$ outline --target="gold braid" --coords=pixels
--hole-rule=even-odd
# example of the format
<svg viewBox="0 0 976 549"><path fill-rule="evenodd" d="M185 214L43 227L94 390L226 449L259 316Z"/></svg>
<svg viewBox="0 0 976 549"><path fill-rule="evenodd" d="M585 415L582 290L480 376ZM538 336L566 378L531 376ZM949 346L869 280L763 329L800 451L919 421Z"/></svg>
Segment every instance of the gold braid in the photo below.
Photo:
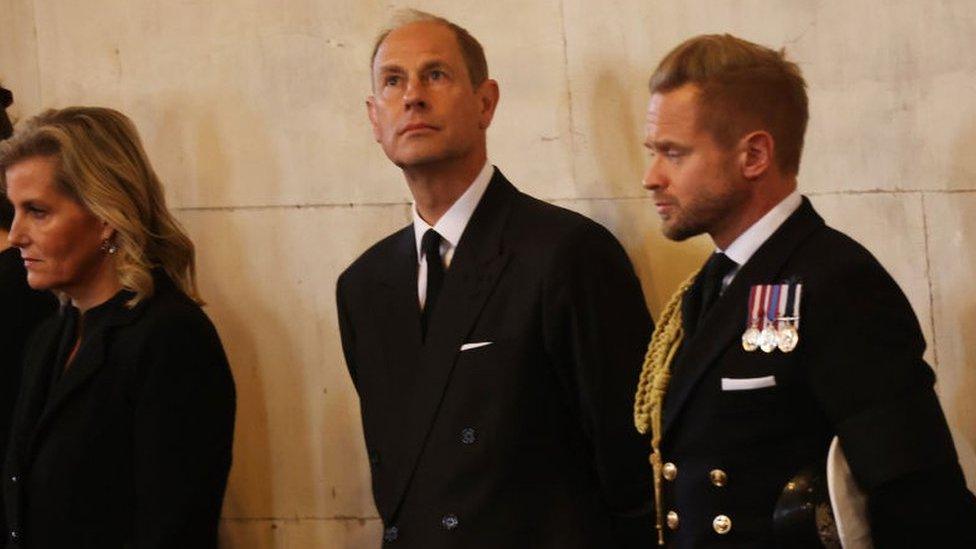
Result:
<svg viewBox="0 0 976 549"><path fill-rule="evenodd" d="M662 463L660 451L661 429L661 421L663 401L670 379L670 365L681 343L683 336L681 310L681 303L684 295L694 282L697 272L683 282L664 308L649 345L639 379L634 408L634 419L636 428L641 434L652 433L650 462L653 468L656 525L659 545L664 545L663 526L663 514L661 488L662 480Z"/></svg>

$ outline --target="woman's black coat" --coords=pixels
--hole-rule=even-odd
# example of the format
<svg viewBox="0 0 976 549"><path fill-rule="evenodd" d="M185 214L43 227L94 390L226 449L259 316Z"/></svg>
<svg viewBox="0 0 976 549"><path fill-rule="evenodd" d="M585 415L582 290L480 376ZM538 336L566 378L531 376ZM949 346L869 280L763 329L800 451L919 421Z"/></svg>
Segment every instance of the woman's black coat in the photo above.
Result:
<svg viewBox="0 0 976 549"><path fill-rule="evenodd" d="M217 333L204 312L164 276L156 275L156 295L129 309L125 304L133 295L125 291L81 316L83 341L68 369L61 373L78 317L75 309L67 307L37 329L25 355L25 369L20 398L15 411L2 484L6 508L8 549L215 548L216 530L231 459L235 398L233 379Z"/></svg>

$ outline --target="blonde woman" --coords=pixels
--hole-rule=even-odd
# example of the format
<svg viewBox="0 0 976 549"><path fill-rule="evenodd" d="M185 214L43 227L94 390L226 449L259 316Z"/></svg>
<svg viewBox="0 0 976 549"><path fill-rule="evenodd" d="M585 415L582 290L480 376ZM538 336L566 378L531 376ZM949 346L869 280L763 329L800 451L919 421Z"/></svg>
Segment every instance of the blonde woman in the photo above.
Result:
<svg viewBox="0 0 976 549"><path fill-rule="evenodd" d="M77 107L48 111L28 121L10 140L0 145L0 185L16 209L8 241L21 252L30 287L52 291L62 300L61 312L40 327L28 345L20 397L14 415L3 483L8 548L193 548L216 547L216 529L230 463L235 405L233 380L218 335L201 308L195 281L194 246L166 207L162 187L148 161L133 123L119 112L101 108Z"/></svg>

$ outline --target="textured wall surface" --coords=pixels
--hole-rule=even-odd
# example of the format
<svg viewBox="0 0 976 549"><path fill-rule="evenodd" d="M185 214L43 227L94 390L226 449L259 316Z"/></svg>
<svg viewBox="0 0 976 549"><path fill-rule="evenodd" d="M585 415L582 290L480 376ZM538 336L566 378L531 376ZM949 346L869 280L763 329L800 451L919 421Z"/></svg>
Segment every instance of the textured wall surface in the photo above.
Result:
<svg viewBox="0 0 976 549"><path fill-rule="evenodd" d="M342 362L335 317L334 283L338 273L366 247L409 221L409 196L401 176L372 141L364 108L372 37L402 2L147 0L0 0L0 79L17 93L16 115L26 116L46 107L86 104L118 107L135 119L174 206L198 245L202 289L231 358L240 394L235 456L222 525L222 544L229 548L369 548L378 546L380 527L372 503L356 397ZM679 2L650 0L420 1L412 5L456 19L482 41L503 96L490 135L490 157L522 190L592 216L615 232L631 254L654 316L677 284L703 261L709 242L669 243L659 235L657 218L639 183L646 160L640 146L648 77L661 56L683 39L702 32L728 32L787 51L800 64L808 80L812 112L800 182L829 223L862 241L889 269L913 303L930 346L927 356L939 375L939 390L972 486L976 488L976 284L976 5L970 0L820 2L816 1L706 0Z"/></svg>

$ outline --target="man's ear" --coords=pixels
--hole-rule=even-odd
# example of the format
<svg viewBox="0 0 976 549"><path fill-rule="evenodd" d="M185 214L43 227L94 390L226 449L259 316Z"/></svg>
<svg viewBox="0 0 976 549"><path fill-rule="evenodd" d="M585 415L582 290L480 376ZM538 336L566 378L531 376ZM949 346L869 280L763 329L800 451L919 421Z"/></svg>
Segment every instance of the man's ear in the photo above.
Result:
<svg viewBox="0 0 976 549"><path fill-rule="evenodd" d="M500 95L499 87L496 81L491 79L486 79L475 91L479 98L481 108L480 112L479 125L480 129L487 129L491 124L495 110L499 101Z"/></svg>
<svg viewBox="0 0 976 549"><path fill-rule="evenodd" d="M378 116L376 112L376 100L374 95L369 95L366 100L367 113L370 120L375 141L379 143L381 140L381 131L378 120Z"/></svg>
<svg viewBox="0 0 976 549"><path fill-rule="evenodd" d="M740 166L742 175L746 180L753 181L763 176L773 167L775 150L775 144L772 135L765 131L754 131L744 136L740 141L741 149Z"/></svg>

